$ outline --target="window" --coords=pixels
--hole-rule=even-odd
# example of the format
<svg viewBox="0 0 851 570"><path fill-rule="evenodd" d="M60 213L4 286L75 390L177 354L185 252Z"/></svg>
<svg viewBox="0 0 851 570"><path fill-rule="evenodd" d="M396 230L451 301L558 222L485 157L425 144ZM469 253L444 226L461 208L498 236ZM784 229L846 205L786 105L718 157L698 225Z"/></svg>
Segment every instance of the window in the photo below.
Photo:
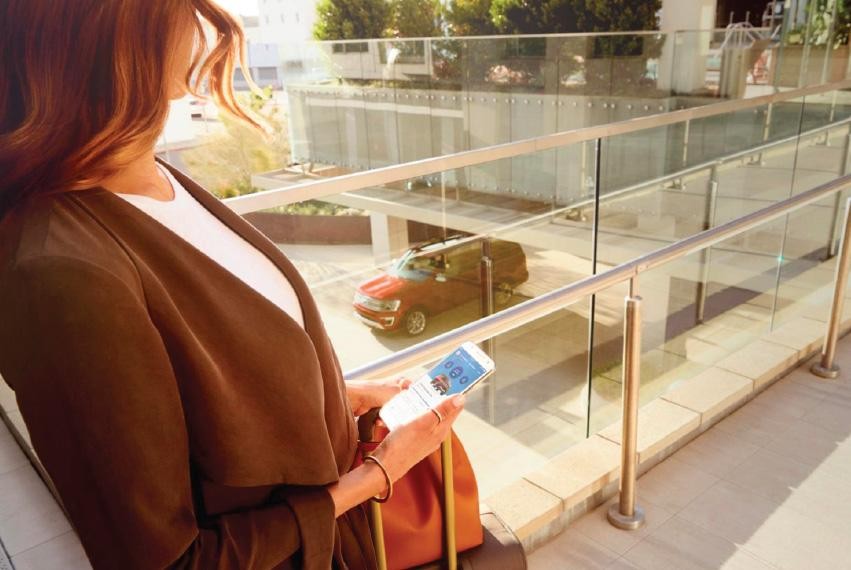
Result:
<svg viewBox="0 0 851 570"><path fill-rule="evenodd" d="M300 15L298 11L297 13L296 11L295 16L296 23L299 23L300 21Z"/></svg>
<svg viewBox="0 0 851 570"><path fill-rule="evenodd" d="M345 43L336 43L332 45L332 53L363 53L369 51L369 46L367 42L347 42Z"/></svg>
<svg viewBox="0 0 851 570"><path fill-rule="evenodd" d="M271 80L277 80L277 68L271 67L262 67L257 69L257 75L258 79L266 81Z"/></svg>

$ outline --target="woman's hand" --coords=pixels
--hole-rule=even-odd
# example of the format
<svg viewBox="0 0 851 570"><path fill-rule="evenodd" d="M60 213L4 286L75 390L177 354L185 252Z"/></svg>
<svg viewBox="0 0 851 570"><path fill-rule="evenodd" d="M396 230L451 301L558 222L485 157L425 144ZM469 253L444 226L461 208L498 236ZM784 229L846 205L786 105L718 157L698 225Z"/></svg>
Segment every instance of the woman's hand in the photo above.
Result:
<svg viewBox="0 0 851 570"><path fill-rule="evenodd" d="M458 395L443 401L435 408L443 419L438 423L438 415L429 410L420 416L390 432L373 454L386 468L391 481L395 482L416 464L439 447L446 438L453 423L460 413L463 407L464 396ZM339 516L353 507L362 503L372 496L385 496L387 492L387 484L382 470L370 461L341 476L339 481L327 486L335 507L335 516ZM407 386L411 381L396 381L395 393ZM391 393L387 383L378 383L384 386L379 393ZM361 383L352 383L357 393ZM367 410L373 405L363 404ZM377 383L369 383L373 389Z"/></svg>
<svg viewBox="0 0 851 570"><path fill-rule="evenodd" d="M381 407L394 396L410 386L412 382L409 378L400 378L395 380L377 381L346 381L346 393L354 415L359 416L376 407Z"/></svg>
<svg viewBox="0 0 851 570"><path fill-rule="evenodd" d="M453 423L462 411L465 397L460 394L442 401L435 409L438 414L431 410L427 411L408 423L401 426L390 432L373 454L384 464L392 481L397 481L411 468L437 449L448 436Z"/></svg>

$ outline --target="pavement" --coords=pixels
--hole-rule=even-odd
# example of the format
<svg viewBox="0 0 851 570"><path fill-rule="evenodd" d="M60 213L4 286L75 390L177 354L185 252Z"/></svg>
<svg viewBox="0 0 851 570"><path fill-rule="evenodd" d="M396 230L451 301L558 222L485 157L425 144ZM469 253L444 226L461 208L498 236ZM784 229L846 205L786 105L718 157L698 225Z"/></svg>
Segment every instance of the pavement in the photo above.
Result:
<svg viewBox="0 0 851 570"><path fill-rule="evenodd" d="M636 531L617 530L606 521L606 511L615 498L574 522L567 530L529 556L531 570L564 568L589 569L690 570L705 569L770 570L832 570L851 567L851 488L847 483L851 477L851 335L840 339L837 362L843 371L837 380L823 380L809 373L809 362L801 365L755 398L641 477L638 482L638 503L646 512L646 526Z"/></svg>

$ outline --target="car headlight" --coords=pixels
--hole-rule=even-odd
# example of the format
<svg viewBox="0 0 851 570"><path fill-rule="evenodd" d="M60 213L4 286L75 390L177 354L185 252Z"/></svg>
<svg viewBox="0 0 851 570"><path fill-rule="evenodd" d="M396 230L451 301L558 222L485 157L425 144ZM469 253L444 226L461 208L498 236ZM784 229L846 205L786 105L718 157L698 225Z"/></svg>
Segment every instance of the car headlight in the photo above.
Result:
<svg viewBox="0 0 851 570"><path fill-rule="evenodd" d="M382 308L378 310L390 311L394 312L398 310L401 304L401 300L386 300L380 302Z"/></svg>
<svg viewBox="0 0 851 570"><path fill-rule="evenodd" d="M401 300L382 300L373 298L362 294L358 292L359 293L355 293L354 299L355 303L375 311L387 311L394 312L398 310L401 305Z"/></svg>

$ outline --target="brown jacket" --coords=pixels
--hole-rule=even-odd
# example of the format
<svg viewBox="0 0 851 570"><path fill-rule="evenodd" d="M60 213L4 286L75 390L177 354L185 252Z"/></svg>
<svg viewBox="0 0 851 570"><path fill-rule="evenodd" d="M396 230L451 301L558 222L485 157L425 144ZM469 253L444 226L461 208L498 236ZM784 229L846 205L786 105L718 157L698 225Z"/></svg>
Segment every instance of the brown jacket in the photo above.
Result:
<svg viewBox="0 0 851 570"><path fill-rule="evenodd" d="M36 198L14 208L0 223L0 373L14 391L35 450L54 483L95 569L178 568L374 568L375 562L363 506L335 520L332 500L325 487L351 468L356 445L356 431L346 398L340 367L308 287L281 251L255 228L174 167L163 163L200 203L274 262L296 288L305 321L305 329L270 301L159 222L102 187Z"/></svg>

